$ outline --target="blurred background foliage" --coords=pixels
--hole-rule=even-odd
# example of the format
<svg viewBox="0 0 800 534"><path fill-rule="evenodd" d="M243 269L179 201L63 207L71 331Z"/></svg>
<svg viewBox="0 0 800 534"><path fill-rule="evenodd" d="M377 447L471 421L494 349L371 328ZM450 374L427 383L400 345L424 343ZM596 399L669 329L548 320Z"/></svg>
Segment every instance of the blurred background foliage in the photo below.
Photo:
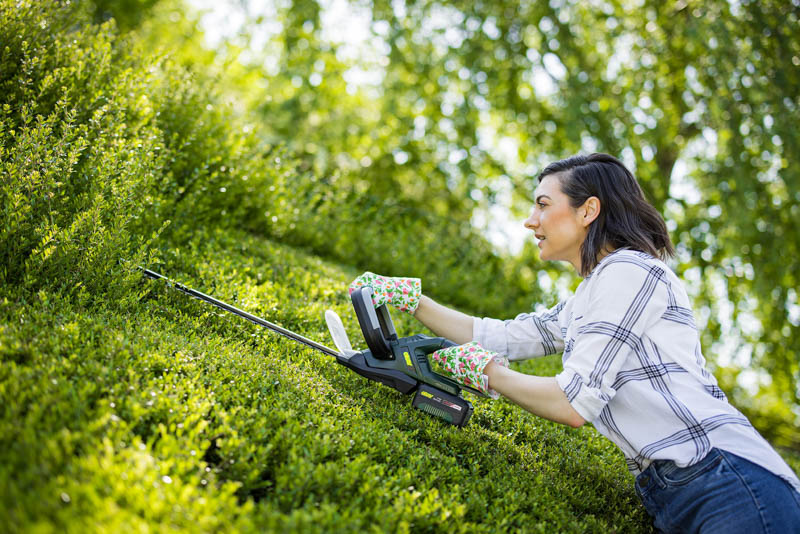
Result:
<svg viewBox="0 0 800 534"><path fill-rule="evenodd" d="M378 273L422 275L429 293L470 312L509 317L527 309L552 305L578 284L575 275L561 266L539 263L533 245L520 239L521 219L530 206L535 174L547 163L579 152L602 151L618 156L632 168L652 202L665 216L679 253L671 265L685 280L693 299L706 357L730 398L774 444L800 451L800 305L798 301L800 186L800 45L798 0L620 1L495 1L491 2L254 0L128 0L92 2L96 20L115 19L124 39L133 39L183 67L196 83L215 87L211 99L240 118L242 134L262 142L271 158L285 149L293 171L279 174L270 191L255 191L240 225Z"/></svg>

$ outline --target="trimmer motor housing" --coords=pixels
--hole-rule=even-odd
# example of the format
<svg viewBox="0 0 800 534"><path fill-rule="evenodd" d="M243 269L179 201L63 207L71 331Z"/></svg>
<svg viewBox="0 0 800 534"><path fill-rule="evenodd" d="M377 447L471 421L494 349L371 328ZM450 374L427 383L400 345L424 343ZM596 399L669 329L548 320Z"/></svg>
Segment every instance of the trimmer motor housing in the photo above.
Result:
<svg viewBox="0 0 800 534"><path fill-rule="evenodd" d="M420 334L402 338L398 338L386 305L375 307L372 300L372 288L364 286L351 292L352 303L368 349L348 356L344 354L337 356L337 361L361 375L384 384L406 394L415 393L412 406L457 426L465 426L473 411L472 404L461 396L461 390L466 389L480 396L486 396L477 389L462 385L450 378L435 373L430 366L429 355L437 350L456 345L443 337L431 337Z"/></svg>

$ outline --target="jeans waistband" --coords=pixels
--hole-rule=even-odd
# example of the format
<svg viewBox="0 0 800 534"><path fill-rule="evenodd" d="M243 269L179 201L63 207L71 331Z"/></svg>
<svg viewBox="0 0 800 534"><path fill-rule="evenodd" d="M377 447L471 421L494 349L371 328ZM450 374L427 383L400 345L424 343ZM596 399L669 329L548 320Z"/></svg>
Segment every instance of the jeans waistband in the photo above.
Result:
<svg viewBox="0 0 800 534"><path fill-rule="evenodd" d="M655 460L641 473L636 478L636 489L646 493L655 485L662 488L666 487L665 478L672 479L691 479L694 474L705 469L709 464L714 462L722 455L718 448L712 448L708 452L702 459L695 463L688 466L682 467L678 466L673 460Z"/></svg>
<svg viewBox="0 0 800 534"><path fill-rule="evenodd" d="M678 466L673 460L657 460L652 463L655 464L655 469L661 477L669 476L680 470L682 475L689 475L694 471L702 469L709 463L714 461L722 453L716 448L711 448L704 457L697 462L688 466L682 467Z"/></svg>

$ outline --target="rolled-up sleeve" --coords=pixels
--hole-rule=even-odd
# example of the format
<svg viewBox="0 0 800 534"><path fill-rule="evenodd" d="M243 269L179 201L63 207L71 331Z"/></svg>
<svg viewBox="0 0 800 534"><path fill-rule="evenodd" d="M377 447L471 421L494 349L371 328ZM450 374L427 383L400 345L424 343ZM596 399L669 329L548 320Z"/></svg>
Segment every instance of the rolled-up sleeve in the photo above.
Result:
<svg viewBox="0 0 800 534"><path fill-rule="evenodd" d="M474 318L473 325L473 340L478 342L485 348L507 356L511 360L522 360L561 352L564 348L562 328L559 322L559 314L565 303L561 303L546 312L540 313L524 313L510 320L501 320L489 318Z"/></svg>
<svg viewBox="0 0 800 534"><path fill-rule="evenodd" d="M581 318L580 326L576 328L574 341L565 355L563 371L555 378L574 409L587 421L594 421L617 392L613 387L618 374L628 358L636 356L636 351L642 348L642 337L646 330L662 316L667 306L666 274L662 268L641 262L616 261L604 268L587 288L588 293L585 310Z"/></svg>

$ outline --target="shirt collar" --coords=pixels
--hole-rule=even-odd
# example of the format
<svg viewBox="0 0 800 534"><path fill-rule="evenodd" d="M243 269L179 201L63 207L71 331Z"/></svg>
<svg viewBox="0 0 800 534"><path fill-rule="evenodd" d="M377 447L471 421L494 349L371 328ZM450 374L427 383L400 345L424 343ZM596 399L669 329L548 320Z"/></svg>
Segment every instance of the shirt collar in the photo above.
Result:
<svg viewBox="0 0 800 534"><path fill-rule="evenodd" d="M594 274L598 272L603 264L607 262L607 260L621 251L630 250L626 245L625 247L621 247L616 249L608 254L602 258L600 260L595 266L592 270L585 278L586 281L591 278Z"/></svg>

